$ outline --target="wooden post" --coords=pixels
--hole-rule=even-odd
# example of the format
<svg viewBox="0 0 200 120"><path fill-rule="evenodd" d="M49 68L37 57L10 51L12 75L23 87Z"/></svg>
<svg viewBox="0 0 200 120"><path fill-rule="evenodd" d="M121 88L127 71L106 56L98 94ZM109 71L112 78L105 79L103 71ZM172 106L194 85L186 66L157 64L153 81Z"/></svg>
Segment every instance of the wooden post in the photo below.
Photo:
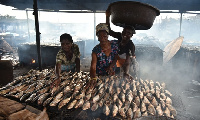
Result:
<svg viewBox="0 0 200 120"><path fill-rule="evenodd" d="M41 61L41 57L40 44L40 35L39 28L38 15L37 0L34 0L33 9L34 7L34 12L33 13L35 17L35 22L36 36L36 42L37 48L38 58L39 70L42 71Z"/></svg>

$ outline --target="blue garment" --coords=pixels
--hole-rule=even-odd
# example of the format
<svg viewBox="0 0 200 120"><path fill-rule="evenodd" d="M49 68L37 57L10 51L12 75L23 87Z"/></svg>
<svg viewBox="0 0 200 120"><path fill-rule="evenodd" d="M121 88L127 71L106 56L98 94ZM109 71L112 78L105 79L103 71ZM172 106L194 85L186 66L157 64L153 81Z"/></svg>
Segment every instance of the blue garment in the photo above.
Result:
<svg viewBox="0 0 200 120"><path fill-rule="evenodd" d="M61 71L65 71L70 72L68 71L75 72L75 70L76 64L72 64L68 65L61 65Z"/></svg>
<svg viewBox="0 0 200 120"><path fill-rule="evenodd" d="M113 62L115 55L119 54L118 53L118 42L117 40L113 40L109 42L111 42L111 52L109 56L106 56L104 52L102 50L100 44L96 45L93 49L92 52L96 53L97 55L97 60L96 71L97 75L103 75L101 76L108 75L107 71L106 73L106 68L110 66L109 65ZM113 71L115 71L115 66L113 66Z"/></svg>

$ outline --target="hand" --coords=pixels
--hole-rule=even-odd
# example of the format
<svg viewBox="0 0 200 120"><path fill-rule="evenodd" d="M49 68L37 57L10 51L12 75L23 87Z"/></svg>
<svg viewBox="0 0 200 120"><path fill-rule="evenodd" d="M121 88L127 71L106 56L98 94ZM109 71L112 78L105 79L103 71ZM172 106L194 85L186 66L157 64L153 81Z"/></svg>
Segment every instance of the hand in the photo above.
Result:
<svg viewBox="0 0 200 120"><path fill-rule="evenodd" d="M61 77L57 78L52 82L50 87L53 88L54 87L58 87L58 86L60 83L61 82L60 78Z"/></svg>
<svg viewBox="0 0 200 120"><path fill-rule="evenodd" d="M111 76L115 74L114 73L112 66L111 65L107 68L106 69L106 70L109 76L110 74Z"/></svg>
<svg viewBox="0 0 200 120"><path fill-rule="evenodd" d="M97 84L97 80L94 78L90 80L89 79L88 83L87 83L85 88L87 89L90 88L88 89L93 89L96 85Z"/></svg>
<svg viewBox="0 0 200 120"><path fill-rule="evenodd" d="M111 14L110 10L106 10L106 16L110 16Z"/></svg>
<svg viewBox="0 0 200 120"><path fill-rule="evenodd" d="M110 10L110 6L109 6L106 11L106 16L110 16L111 14Z"/></svg>
<svg viewBox="0 0 200 120"><path fill-rule="evenodd" d="M128 82L130 82L134 79L130 74L124 73L124 78L128 80Z"/></svg>

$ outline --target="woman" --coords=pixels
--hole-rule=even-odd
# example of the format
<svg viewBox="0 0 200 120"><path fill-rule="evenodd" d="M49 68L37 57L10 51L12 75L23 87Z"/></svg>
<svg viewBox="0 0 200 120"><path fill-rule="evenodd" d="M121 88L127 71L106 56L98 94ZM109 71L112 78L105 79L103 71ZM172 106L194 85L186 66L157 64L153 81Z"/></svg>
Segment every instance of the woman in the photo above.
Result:
<svg viewBox="0 0 200 120"><path fill-rule="evenodd" d="M90 70L90 75L91 79L89 83L90 84L86 86L88 87L89 86L94 87L96 84L96 73L98 76L113 75L115 71L115 68L116 60L118 53L118 45L117 40L115 40L109 41L108 38L109 30L106 23L101 23L96 26L96 34L100 43L93 48L92 53L92 58Z"/></svg>
<svg viewBox="0 0 200 120"><path fill-rule="evenodd" d="M73 40L70 34L65 33L60 36L60 38L61 48L57 54L56 58L56 62L55 69L56 78L52 85L53 86L58 86L60 82L60 75L62 71L65 71L70 72L68 71L75 72L80 72L80 53L78 45L75 44L74 45Z"/></svg>

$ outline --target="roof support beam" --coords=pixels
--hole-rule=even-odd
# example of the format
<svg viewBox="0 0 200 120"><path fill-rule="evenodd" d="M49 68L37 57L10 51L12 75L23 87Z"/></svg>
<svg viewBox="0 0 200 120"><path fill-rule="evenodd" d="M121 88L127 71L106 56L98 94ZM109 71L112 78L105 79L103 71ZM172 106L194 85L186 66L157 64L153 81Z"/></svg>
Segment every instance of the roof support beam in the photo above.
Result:
<svg viewBox="0 0 200 120"><path fill-rule="evenodd" d="M34 0L34 2L33 6L34 10L33 14L35 17L35 22L36 36L36 42L37 48L38 58L39 70L42 71L41 61L41 57L40 44L40 35L39 28L38 15L37 0Z"/></svg>

